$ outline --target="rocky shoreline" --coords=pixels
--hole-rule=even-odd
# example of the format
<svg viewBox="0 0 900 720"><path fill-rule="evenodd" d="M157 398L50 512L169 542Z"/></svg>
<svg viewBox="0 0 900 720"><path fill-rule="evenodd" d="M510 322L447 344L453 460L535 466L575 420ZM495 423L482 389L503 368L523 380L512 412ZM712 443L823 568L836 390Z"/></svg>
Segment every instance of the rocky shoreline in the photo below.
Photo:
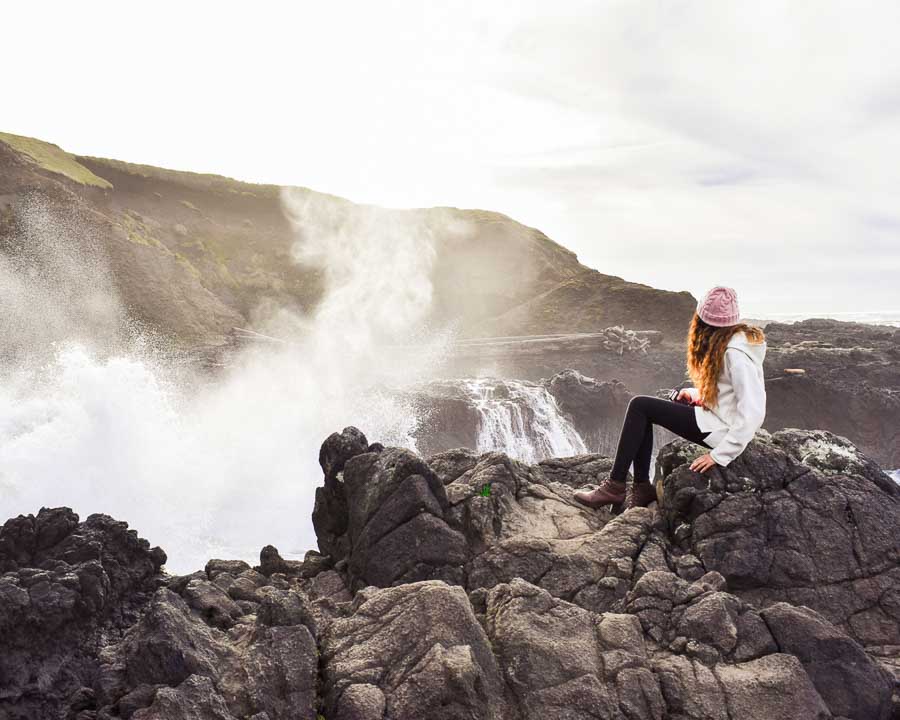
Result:
<svg viewBox="0 0 900 720"><path fill-rule="evenodd" d="M573 489L603 481L611 459L593 454L522 464L502 454L456 449L423 458L405 449L370 444L360 430L348 428L323 442L319 459L324 474L312 516L319 546L302 561L283 560L274 547L263 548L258 565L216 558L199 571L182 577L165 573L166 555L121 522L100 514L81 520L65 507L7 520L0 533L0 718L271 720L292 718L336 720L618 718L757 720L847 718L864 720L898 718L897 676L900 658L900 490L875 462L844 439L822 430L761 431L731 466L701 475L688 468L699 447L678 439L662 448L657 461L659 503L623 512L590 510L572 500Z"/></svg>
<svg viewBox="0 0 900 720"><path fill-rule="evenodd" d="M410 396L418 396L420 411L430 419L420 436L427 452L463 444L474 447L477 419L469 398L460 391L460 378L477 376L486 361L500 369L496 377L536 383L546 387L572 419L589 447L600 452L612 453L628 400L634 394L657 394L660 388L677 387L686 382L684 345L657 332L624 333L635 349L628 351L628 341L605 347L606 333L530 338L507 338L461 343L447 363L446 378L408 390ZM765 326L768 348L765 363L767 398L766 430L816 427L846 437L889 471L900 467L900 329L825 319L810 319L790 324L769 322Z"/></svg>

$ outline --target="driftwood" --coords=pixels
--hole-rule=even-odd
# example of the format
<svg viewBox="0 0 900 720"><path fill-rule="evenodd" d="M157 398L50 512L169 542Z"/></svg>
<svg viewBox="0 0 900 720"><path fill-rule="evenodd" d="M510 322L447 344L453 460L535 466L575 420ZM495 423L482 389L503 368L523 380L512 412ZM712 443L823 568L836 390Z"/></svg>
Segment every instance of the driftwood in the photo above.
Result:
<svg viewBox="0 0 900 720"><path fill-rule="evenodd" d="M650 338L639 336L635 331L627 330L622 326L618 325L601 330L598 334L604 337L600 344L605 348L622 355L626 352L639 352L643 354L647 354L647 349L650 344Z"/></svg>

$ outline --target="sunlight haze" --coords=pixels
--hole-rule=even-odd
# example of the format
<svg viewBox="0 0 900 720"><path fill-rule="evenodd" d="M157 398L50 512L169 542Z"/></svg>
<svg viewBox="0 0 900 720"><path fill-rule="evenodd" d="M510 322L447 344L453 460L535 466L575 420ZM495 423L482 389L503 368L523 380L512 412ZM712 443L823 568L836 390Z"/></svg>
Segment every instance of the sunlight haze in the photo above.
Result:
<svg viewBox="0 0 900 720"><path fill-rule="evenodd" d="M895 199L900 186L900 57L894 48L900 6L892 2L815 3L518 2L155 3L151 4L30 2L5 8L7 34L0 51L6 73L2 130L54 142L70 152L184 170L217 173L248 181L304 186L371 204L401 207L446 205L497 210L542 230L599 271L665 289L688 290L698 297L715 283L737 288L745 315L900 311L896 277L900 271L900 218Z"/></svg>

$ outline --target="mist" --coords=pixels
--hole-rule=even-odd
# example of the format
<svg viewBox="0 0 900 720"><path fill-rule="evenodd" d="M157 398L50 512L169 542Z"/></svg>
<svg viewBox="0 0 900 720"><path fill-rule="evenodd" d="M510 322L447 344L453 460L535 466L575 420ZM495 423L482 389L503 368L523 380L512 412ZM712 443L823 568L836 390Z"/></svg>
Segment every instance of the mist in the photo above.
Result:
<svg viewBox="0 0 900 720"><path fill-rule="evenodd" d="M141 329L122 307L103 254L75 222L61 222L50 208L33 205L22 210L23 227L17 239L26 253L0 254L0 301L4 309L5 350L0 366L0 515L34 514L43 506L69 505L83 518L98 511L126 521L143 537L167 550L169 571L181 573L200 569L209 557L241 558L255 565L262 545L273 544L287 557L299 557L317 546L311 522L315 488L322 482L317 450L327 435L352 423L371 441L414 448L418 412L394 391L434 376L442 364L454 331L428 325L433 293L435 218L359 206L298 190L284 191L281 203L296 232L292 259L321 273L326 292L309 316L262 304L253 315L254 329L276 340L242 347L229 355L221 372L211 375L177 360L162 338Z"/></svg>

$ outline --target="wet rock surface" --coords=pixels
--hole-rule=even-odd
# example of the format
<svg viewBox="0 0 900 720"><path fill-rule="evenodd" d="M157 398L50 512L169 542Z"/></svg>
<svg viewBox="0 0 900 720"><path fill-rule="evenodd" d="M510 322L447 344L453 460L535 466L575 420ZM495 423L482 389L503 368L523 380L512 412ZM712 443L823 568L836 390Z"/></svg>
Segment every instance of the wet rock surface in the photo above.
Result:
<svg viewBox="0 0 900 720"><path fill-rule="evenodd" d="M694 474L688 464L701 448L679 440L662 448L659 457L660 503L615 514L611 509L591 510L573 500L575 488L603 481L610 458L588 454L527 465L505 455L456 449L423 458L405 449L373 445L354 427L326 439L320 457L324 475L313 516L320 544L301 562L284 560L273 546L263 548L256 568L240 560L214 559L198 572L176 577L164 572L165 555L120 522L96 514L81 520L67 508L43 509L36 515L11 519L0 530L0 718L256 720L525 719L532 718L746 720L898 717L895 671L900 665L898 546L900 492L869 457L840 437L816 430L762 431L731 466Z"/></svg>

